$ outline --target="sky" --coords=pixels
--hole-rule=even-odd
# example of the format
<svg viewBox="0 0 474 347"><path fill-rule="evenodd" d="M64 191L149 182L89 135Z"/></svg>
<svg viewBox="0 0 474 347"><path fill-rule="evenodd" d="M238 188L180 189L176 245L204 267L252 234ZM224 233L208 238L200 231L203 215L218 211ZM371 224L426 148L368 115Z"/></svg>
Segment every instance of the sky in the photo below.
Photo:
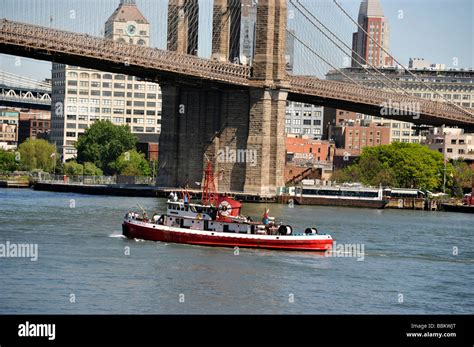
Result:
<svg viewBox="0 0 474 347"><path fill-rule="evenodd" d="M451 67L472 69L474 65L474 0L381 0L381 5L390 24L390 51L402 64L407 65L410 57L424 58L433 63L441 63ZM0 0L0 17L24 22L54 27L99 36L103 36L103 25L118 5L119 0ZM350 45L352 32L356 31L355 25L338 12L331 0L300 0L318 17L340 35L342 39ZM137 5L151 24L151 46L165 49L166 39L166 30L167 0L137 0ZM50 77L51 63L6 55L0 55L0 69L19 75L39 80ZM337 48L317 36L309 23L304 23L303 17L294 16L293 23L290 18L287 25L296 29L298 34L316 50L320 52L339 66L343 66L337 55ZM212 25L212 0L200 0L199 56L209 57ZM322 75L328 70L327 66L307 51L299 57L297 52L295 73L311 74L317 68ZM360 0L339 0L340 4L355 18L357 18Z"/></svg>

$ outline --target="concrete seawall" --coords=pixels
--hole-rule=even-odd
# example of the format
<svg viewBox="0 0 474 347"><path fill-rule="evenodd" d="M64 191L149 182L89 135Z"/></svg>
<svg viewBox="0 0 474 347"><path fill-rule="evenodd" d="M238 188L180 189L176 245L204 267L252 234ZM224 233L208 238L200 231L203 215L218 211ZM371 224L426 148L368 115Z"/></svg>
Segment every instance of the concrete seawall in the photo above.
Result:
<svg viewBox="0 0 474 347"><path fill-rule="evenodd" d="M160 197L165 198L169 196L170 192L179 192L180 188L169 188L157 187L146 185L123 185L119 184L107 185L68 184L61 183L38 182L33 185L34 190L43 191L63 192L96 195L127 196L134 197ZM264 203L276 202L276 196L266 195L249 194L237 192L222 192L233 196L239 200L249 202L266 202ZM188 190L192 197L201 199L201 190Z"/></svg>

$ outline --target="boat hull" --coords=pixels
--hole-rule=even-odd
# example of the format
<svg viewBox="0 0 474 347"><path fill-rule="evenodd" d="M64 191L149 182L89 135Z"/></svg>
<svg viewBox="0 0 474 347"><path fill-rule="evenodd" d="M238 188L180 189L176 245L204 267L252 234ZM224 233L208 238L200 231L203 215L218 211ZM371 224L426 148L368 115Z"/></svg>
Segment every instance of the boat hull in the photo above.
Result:
<svg viewBox="0 0 474 347"><path fill-rule="evenodd" d="M389 200L370 200L348 199L327 198L315 197L295 197L295 202L300 205L313 205L334 206L355 207L368 208L383 209L387 204Z"/></svg>
<svg viewBox="0 0 474 347"><path fill-rule="evenodd" d="M303 236L277 236L227 233L175 228L166 226L134 221L126 221L122 225L124 237L164 242L210 246L227 247L258 248L280 250L311 251L325 251L332 248L333 240L329 235Z"/></svg>

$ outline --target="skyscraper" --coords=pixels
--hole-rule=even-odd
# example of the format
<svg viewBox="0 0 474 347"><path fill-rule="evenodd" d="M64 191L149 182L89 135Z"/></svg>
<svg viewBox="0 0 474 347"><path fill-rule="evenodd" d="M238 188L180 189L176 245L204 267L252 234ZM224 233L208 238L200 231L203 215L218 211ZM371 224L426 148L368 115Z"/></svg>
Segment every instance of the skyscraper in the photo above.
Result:
<svg viewBox="0 0 474 347"><path fill-rule="evenodd" d="M389 48L389 25L388 21L385 17L379 0L363 0L360 6L358 20L360 27L357 32L353 34L353 50L359 55L353 54L352 68L360 66L357 62L364 65L371 65L376 67L393 66L393 61L384 50L388 52ZM365 32L367 32L373 39L369 38ZM385 48L382 51L381 47Z"/></svg>
<svg viewBox="0 0 474 347"><path fill-rule="evenodd" d="M135 77L122 74L113 74L85 68L53 63L52 72L52 109L50 141L57 146L58 152L62 155L63 161L76 156L76 150L74 146L79 136L97 120L108 120L117 125L128 125L133 133L140 138L141 134L159 134L161 129L161 91L158 84L142 81ZM105 37L126 44L132 44L148 46L150 38L149 34L150 30L148 22L135 4L135 0L121 0L120 5L109 18L105 24Z"/></svg>

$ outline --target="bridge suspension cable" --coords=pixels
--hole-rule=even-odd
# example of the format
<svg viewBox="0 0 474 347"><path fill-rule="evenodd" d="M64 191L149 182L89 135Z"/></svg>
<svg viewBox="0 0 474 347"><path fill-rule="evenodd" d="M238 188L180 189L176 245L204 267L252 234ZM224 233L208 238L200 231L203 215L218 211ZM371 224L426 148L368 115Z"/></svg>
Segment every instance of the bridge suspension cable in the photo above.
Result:
<svg viewBox="0 0 474 347"><path fill-rule="evenodd" d="M395 61L398 65L403 66L396 58L392 55L371 36L351 15L335 0L333 0L336 6L360 29L361 29L366 36L373 42L385 53ZM407 69L404 70L407 72L419 82L420 82L428 89L434 93L440 98L446 101L449 105L469 114L474 117L473 113L457 104L446 98L441 94L422 80L418 76Z"/></svg>
<svg viewBox="0 0 474 347"><path fill-rule="evenodd" d="M320 55L307 44L303 41L297 36L294 33L287 29L287 34L291 35L293 37L308 50L334 69L338 71L352 82L357 85L363 87L363 85L353 79L326 59Z"/></svg>
<svg viewBox="0 0 474 347"><path fill-rule="evenodd" d="M44 89L47 90L51 89L51 85L46 82L42 81L38 81L27 77L21 76L16 75L6 71L0 71L0 82L5 83L5 82L10 83L11 86L30 88Z"/></svg>
<svg viewBox="0 0 474 347"><path fill-rule="evenodd" d="M301 8L295 5L294 0L289 0L301 14L319 31L341 50L345 54L352 57L351 59L372 76L386 87L394 92L398 93L397 87L402 93L411 96L406 90L393 80L384 75L377 67L369 63L361 56L341 39L330 29L323 23L305 6L298 0L296 2ZM345 47L353 54L347 54L347 52L340 45L336 43L324 32L318 26L314 21L308 18L307 14L308 14L321 26L327 31ZM371 71L363 64L353 57L354 53L356 55L361 59L374 70L380 74L378 75ZM390 84L386 83L379 78L379 75L386 79ZM391 84L395 85L396 88L391 87L390 83Z"/></svg>

